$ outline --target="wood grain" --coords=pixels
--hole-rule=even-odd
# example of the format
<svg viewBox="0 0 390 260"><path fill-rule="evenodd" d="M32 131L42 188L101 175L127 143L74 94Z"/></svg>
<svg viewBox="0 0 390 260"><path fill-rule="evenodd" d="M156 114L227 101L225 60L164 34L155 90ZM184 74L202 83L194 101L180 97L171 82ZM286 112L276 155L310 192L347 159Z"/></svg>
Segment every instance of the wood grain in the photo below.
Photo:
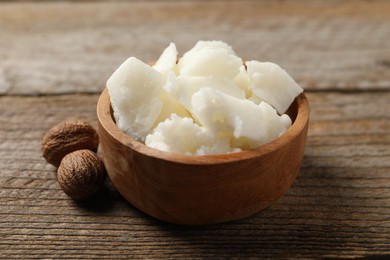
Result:
<svg viewBox="0 0 390 260"><path fill-rule="evenodd" d="M4 2L0 6L0 94L29 94L94 93L102 90L109 75L129 56L135 56L145 61L156 60L169 42L176 42L181 54L191 48L199 39L220 39L232 45L238 54L246 60L268 60L281 64L305 89L322 90L333 89L347 91L370 89L379 90L390 89L390 42L387 37L390 33L390 1L354 1L179 1L81 2Z"/></svg>
<svg viewBox="0 0 390 260"><path fill-rule="evenodd" d="M390 40L390 1L327 1L193 1L152 1L0 1L0 259L153 259L258 258L293 259L344 258L385 259L390 258L390 115ZM176 42L180 52L187 51L198 39L221 39L231 44L239 55L246 59L271 60L283 66L305 87L311 110L309 130L302 168L291 189L275 204L252 217L229 223L196 227L182 227L161 222L145 215L124 200L108 181L101 192L87 202L77 203L65 195L59 188L54 167L47 164L40 154L41 139L49 128L60 121L74 119L88 119L97 128L95 109L99 94L112 71L127 57L133 55L146 61L155 60L169 41Z"/></svg>
<svg viewBox="0 0 390 260"><path fill-rule="evenodd" d="M390 118L388 114L390 93L386 92L351 93L323 92L307 93L311 108L311 119L303 166L292 188L274 205L250 218L235 222L194 228L171 225L150 218L127 203L107 181L104 190L91 200L78 204L67 197L60 189L56 181L54 168L46 163L40 154L40 141L45 131L58 122L68 119L84 119L92 121L96 127L95 106L99 95L82 95L78 94L40 97L6 96L0 97L0 237L0 258L12 259L29 258L106 258L117 259L140 258L229 258L233 257L298 258L359 257L373 255L390 255L390 227L389 223L390 205L390 179L388 174L390 169Z"/></svg>

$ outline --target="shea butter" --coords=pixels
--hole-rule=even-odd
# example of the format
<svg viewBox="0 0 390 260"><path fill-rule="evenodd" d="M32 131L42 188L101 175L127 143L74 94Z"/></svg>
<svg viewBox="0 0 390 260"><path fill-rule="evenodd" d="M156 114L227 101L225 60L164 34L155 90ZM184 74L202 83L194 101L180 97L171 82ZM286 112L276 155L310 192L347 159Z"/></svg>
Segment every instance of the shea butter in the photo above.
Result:
<svg viewBox="0 0 390 260"><path fill-rule="evenodd" d="M170 43L153 66L147 64L134 57L127 59L112 75L106 82L117 126L133 138L153 148L168 152L190 155L203 155L231 153L254 148L272 141L284 133L292 124L291 120L285 112L294 100L303 90L286 71L276 64L269 62L250 61L244 62L228 44L220 41L200 41L179 59L175 44Z"/></svg>

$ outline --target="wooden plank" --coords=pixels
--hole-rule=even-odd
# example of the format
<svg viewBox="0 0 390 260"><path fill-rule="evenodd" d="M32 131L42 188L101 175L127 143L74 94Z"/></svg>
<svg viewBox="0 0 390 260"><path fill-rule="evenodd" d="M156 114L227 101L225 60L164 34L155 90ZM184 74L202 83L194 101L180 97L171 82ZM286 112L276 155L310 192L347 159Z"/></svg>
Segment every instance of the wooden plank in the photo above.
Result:
<svg viewBox="0 0 390 260"><path fill-rule="evenodd" d="M104 189L92 199L83 203L77 203L67 197L60 189L56 181L55 169L44 161L40 153L40 141L46 130L56 123L68 119L86 119L96 124L95 106L99 95L78 94L34 97L26 96L0 96L0 103L0 250L0 258L8 259L43 258L106 258L117 259L140 258L166 259L177 258L244 258L253 257L276 258L316 258L378 256L390 256L390 192L389 162L390 154L390 105L390 91L353 94L317 92L307 94L311 107L311 119L303 166L297 180L287 194L275 204L252 217L231 223L197 227L184 227L162 223L147 216L133 207L120 196L108 180Z"/></svg>
<svg viewBox="0 0 390 260"><path fill-rule="evenodd" d="M390 88L390 42L387 37L390 33L390 1L366 1L353 1L154 1L114 2L0 2L0 94L26 94L93 93L100 92L111 73L129 56L135 56L145 61L155 60L170 41L175 42L181 54L190 48L200 39L218 39L228 42L240 56L247 60L253 59L274 61L289 71L295 79L308 90L382 90Z"/></svg>

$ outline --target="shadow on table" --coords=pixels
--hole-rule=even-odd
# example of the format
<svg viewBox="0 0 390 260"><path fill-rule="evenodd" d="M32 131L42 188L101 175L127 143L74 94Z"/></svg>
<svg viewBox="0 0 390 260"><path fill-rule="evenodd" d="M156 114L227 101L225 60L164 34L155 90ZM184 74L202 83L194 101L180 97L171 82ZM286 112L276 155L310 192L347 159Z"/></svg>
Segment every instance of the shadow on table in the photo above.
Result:
<svg viewBox="0 0 390 260"><path fill-rule="evenodd" d="M95 194L91 198L84 200L74 200L74 202L79 208L92 213L105 213L111 211L119 203L125 202L124 198L116 191L111 182L107 178L102 188Z"/></svg>
<svg viewBox="0 0 390 260"><path fill-rule="evenodd" d="M344 189L345 185L354 186L354 179L345 178L350 183L340 183L340 175L345 174L340 170L336 171L323 168L319 162L314 158L305 157L300 174L290 191L275 204L253 216L239 221L221 224L205 226L179 226L161 223L158 228L167 238L172 240L172 246L179 240L183 247L195 256L206 257L221 257L225 258L236 257L241 258L254 257L277 258L281 257L296 258L324 258L336 256L346 257L367 255L364 259L390 259L390 255L373 255L376 251L375 244L366 243L371 237L376 235L365 222L365 212L356 211L350 206L352 202L356 204L366 200L359 199L359 189ZM337 161L332 167L338 168ZM354 175L349 171L348 175ZM377 253L386 252L382 250Z"/></svg>
<svg viewBox="0 0 390 260"><path fill-rule="evenodd" d="M229 223L201 226L180 226L163 223L159 228L168 237L177 240L191 248L193 256L208 257L221 257L225 258L236 257L242 258L263 256L268 258L277 255L292 256L296 255L294 251L299 251L302 246L307 248L311 241L315 240L316 233L308 234L308 232L299 234L301 230L283 230L283 225L271 225L267 223L267 219L262 217L262 212L255 216L242 220Z"/></svg>

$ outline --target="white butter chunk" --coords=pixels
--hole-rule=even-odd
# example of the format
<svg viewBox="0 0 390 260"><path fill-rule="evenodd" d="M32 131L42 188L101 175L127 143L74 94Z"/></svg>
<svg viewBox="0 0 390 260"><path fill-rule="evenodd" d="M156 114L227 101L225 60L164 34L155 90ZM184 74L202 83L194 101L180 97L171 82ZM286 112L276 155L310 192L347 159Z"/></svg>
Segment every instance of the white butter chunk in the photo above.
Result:
<svg viewBox="0 0 390 260"><path fill-rule="evenodd" d="M246 62L247 70L251 80L249 87L252 93L268 103L276 109L280 115L281 114L285 113L294 100L296 96L300 94L303 90L291 77L286 71L276 64L269 62L249 61Z"/></svg>
<svg viewBox="0 0 390 260"><path fill-rule="evenodd" d="M177 51L176 46L174 43L170 43L169 45L163 52L153 67L156 70L162 74L166 76L168 72L176 70L174 68L176 65L178 52Z"/></svg>
<svg viewBox="0 0 390 260"><path fill-rule="evenodd" d="M224 49L229 54L236 56L236 54L231 46L229 46L226 42L216 40L206 41L201 40L197 42L193 48L186 52L186 55L192 54L202 50L206 50Z"/></svg>
<svg viewBox="0 0 390 260"><path fill-rule="evenodd" d="M194 94L192 98L193 113L202 125L214 132L219 136L225 136L231 139L237 139L244 137L253 143L253 147L263 143L266 138L266 130L264 126L264 117L261 108L248 100L243 100L232 97L221 92L210 88L203 88Z"/></svg>
<svg viewBox="0 0 390 260"><path fill-rule="evenodd" d="M233 82L239 86L245 93L246 98L250 98L252 95L252 93L250 89L249 88L250 82L251 84L251 79L244 65L243 65L239 68L239 72L233 80Z"/></svg>
<svg viewBox="0 0 390 260"><path fill-rule="evenodd" d="M267 134L267 142L269 142L275 139L281 135L291 126L292 122L290 118L287 114L284 114L280 116L278 115L276 110L266 102L262 102L258 105L262 110L265 121L265 125Z"/></svg>
<svg viewBox="0 0 390 260"><path fill-rule="evenodd" d="M192 96L193 115L198 119L201 124L219 136L230 138L232 143L243 149L254 148L271 141L282 133L288 128L285 119L285 115L282 119L273 108L267 104L263 102L257 105L248 100L235 98L217 90L209 88L202 88Z"/></svg>
<svg viewBox="0 0 390 260"><path fill-rule="evenodd" d="M207 129L194 123L193 119L186 117L182 118L173 113L170 118L158 124L154 131L146 137L145 144L150 147L160 150L168 152L191 155L198 155L221 154L228 153L234 151L230 146L228 139L218 138L211 132Z"/></svg>
<svg viewBox="0 0 390 260"><path fill-rule="evenodd" d="M111 103L116 121L117 126L137 140L144 140L146 136L150 131L161 111L163 106L163 102L160 98L160 93L165 82L163 76L153 68L134 57L130 57L116 70L108 80L106 85L109 92Z"/></svg>
<svg viewBox="0 0 390 260"><path fill-rule="evenodd" d="M241 58L237 57L231 47L225 43L218 41L200 41L189 51L185 53L178 63L178 70L181 75L198 76L218 76L233 80L239 72L243 62Z"/></svg>
<svg viewBox="0 0 390 260"><path fill-rule="evenodd" d="M192 113L192 108L191 101L193 94L199 90L199 89L207 87L218 90L227 94L241 99L245 99L245 94L243 90L237 85L232 81L222 77L216 76L208 76L204 77L196 76L181 75L176 78L172 77L169 78L164 88L168 93L174 97L182 104Z"/></svg>
<svg viewBox="0 0 390 260"><path fill-rule="evenodd" d="M177 100L172 96L165 91L166 90L161 90L160 95L160 99L163 103L163 106L159 115L155 121L155 123L154 127L159 123L165 120L170 117L172 113L176 114L181 117L191 117L191 115L187 109Z"/></svg>

